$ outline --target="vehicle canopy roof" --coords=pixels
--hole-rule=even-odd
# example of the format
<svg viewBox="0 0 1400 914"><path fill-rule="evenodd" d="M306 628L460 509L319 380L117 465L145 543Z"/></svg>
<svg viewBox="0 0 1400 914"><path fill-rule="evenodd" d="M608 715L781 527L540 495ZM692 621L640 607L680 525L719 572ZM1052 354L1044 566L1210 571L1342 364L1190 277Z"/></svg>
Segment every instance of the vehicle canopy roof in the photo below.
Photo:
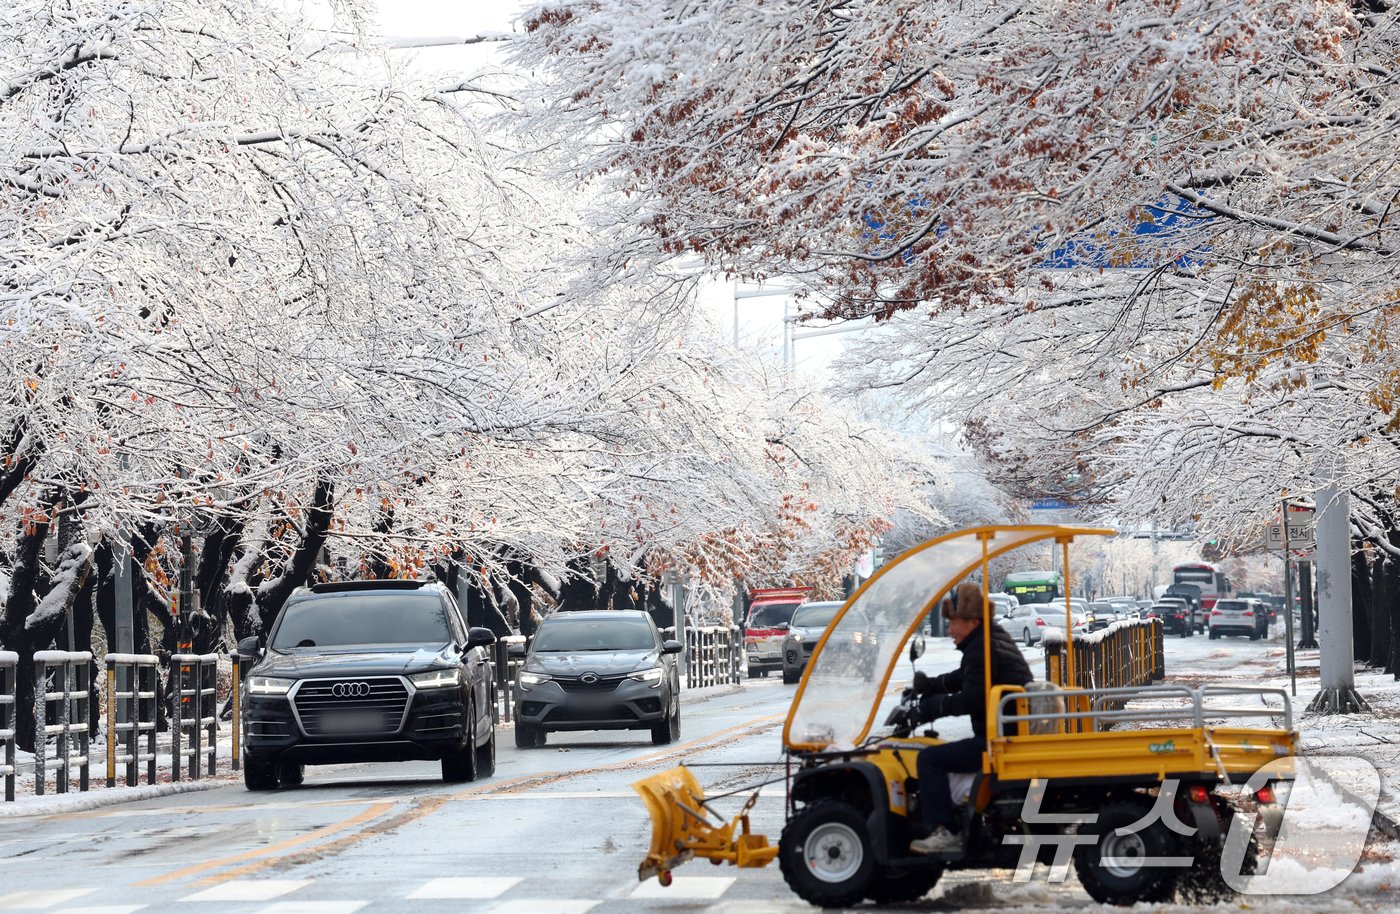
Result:
<svg viewBox="0 0 1400 914"><path fill-rule="evenodd" d="M1108 529L1040 525L1032 526L988 526L956 531L923 543L882 567L847 601L816 646L790 710L783 733L785 748L802 751L854 747L866 740L891 677L907 643L930 611L962 580L994 558L1034 543L1055 539L1066 547L1075 536L1111 536L1116 532ZM983 605L983 626L991 626L989 603Z"/></svg>

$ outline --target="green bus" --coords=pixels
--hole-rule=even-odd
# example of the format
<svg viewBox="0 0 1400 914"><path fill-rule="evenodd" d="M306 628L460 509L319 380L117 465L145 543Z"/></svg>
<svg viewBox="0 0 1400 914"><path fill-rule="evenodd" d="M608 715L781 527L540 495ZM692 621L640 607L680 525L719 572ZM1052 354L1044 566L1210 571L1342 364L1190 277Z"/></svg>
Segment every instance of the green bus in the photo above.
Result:
<svg viewBox="0 0 1400 914"><path fill-rule="evenodd" d="M1020 571L1006 574L1003 585L1003 591L1016 597L1021 604L1048 603L1063 596L1060 573L1051 571Z"/></svg>

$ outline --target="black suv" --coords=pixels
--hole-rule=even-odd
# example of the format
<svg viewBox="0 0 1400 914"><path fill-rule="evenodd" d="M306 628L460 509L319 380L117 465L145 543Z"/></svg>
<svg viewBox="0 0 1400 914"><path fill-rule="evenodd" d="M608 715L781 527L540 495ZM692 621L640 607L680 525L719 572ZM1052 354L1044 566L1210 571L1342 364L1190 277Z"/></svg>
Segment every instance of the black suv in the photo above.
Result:
<svg viewBox="0 0 1400 914"><path fill-rule="evenodd" d="M667 744L680 737L679 676L674 656L683 649L679 641L663 640L651 616L640 610L556 612L541 622L515 682L515 739L519 748L537 748L544 745L548 731L623 729L649 729L654 744Z"/></svg>
<svg viewBox="0 0 1400 914"><path fill-rule="evenodd" d="M239 642L239 655L259 658L246 677L242 714L245 785L253 791L301 784L306 764L440 759L443 780L458 783L493 774L495 765L495 689L485 648L497 640L488 628L467 628L449 591L439 584L419 581L377 580L321 584L297 590L285 603L273 625L264 651L259 637Z"/></svg>

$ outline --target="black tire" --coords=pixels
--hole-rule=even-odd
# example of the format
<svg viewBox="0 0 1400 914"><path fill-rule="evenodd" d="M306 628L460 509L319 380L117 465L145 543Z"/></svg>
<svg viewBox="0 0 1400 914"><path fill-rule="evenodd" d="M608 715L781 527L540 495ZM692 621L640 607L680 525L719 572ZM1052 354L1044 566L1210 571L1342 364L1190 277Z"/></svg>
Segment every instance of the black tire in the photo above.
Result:
<svg viewBox="0 0 1400 914"><path fill-rule="evenodd" d="M279 785L278 767L276 763L254 761L246 756L243 760L243 771L245 786L249 791L270 791L278 789Z"/></svg>
<svg viewBox="0 0 1400 914"><path fill-rule="evenodd" d="M841 908L853 906L871 893L877 880L877 866L867 831L865 814L850 804L835 800L824 800L810 804L790 818L780 837L778 859L785 881L796 894L811 904L827 908Z"/></svg>
<svg viewBox="0 0 1400 914"><path fill-rule="evenodd" d="M1102 904L1131 905L1139 902L1160 903L1172 899L1184 870L1146 864L1147 858L1177 856L1181 850L1175 835L1159 820L1127 835L1117 835L1117 829L1133 828L1150 814L1150 807L1139 802L1110 802L1099 810L1097 821L1079 826L1079 835L1092 834L1099 837L1094 843L1078 845L1074 852L1075 869L1081 883L1091 898Z"/></svg>
<svg viewBox="0 0 1400 914"><path fill-rule="evenodd" d="M651 727L651 738L654 745L669 745L679 737L679 711L678 706L661 722Z"/></svg>
<svg viewBox="0 0 1400 914"><path fill-rule="evenodd" d="M759 678L760 672L759 670L751 667L747 671L747 678L754 679Z"/></svg>
<svg viewBox="0 0 1400 914"><path fill-rule="evenodd" d="M801 670L794 670L784 667L783 672L783 683L790 685L799 682L801 677Z"/></svg>
<svg viewBox="0 0 1400 914"><path fill-rule="evenodd" d="M866 898L877 904L884 905L914 902L921 899L931 891L941 877L943 870L943 865L934 864L924 869L900 871L887 868L882 870L872 883Z"/></svg>
<svg viewBox="0 0 1400 914"><path fill-rule="evenodd" d="M1193 867L1182 875L1178 885L1178 902L1182 904L1202 905L1231 900L1236 894L1224 879L1222 874L1223 838L1221 842L1195 844L1195 861ZM1240 875L1253 875L1257 872L1258 854L1258 837L1256 829L1251 829L1244 856L1240 863ZM1232 826L1231 820L1234 808L1227 798L1216 794L1216 812L1222 835L1226 835Z"/></svg>
<svg viewBox="0 0 1400 914"><path fill-rule="evenodd" d="M481 778L490 777L495 774L496 766L496 733L493 727L487 742L476 748L476 764L477 776Z"/></svg>
<svg viewBox="0 0 1400 914"><path fill-rule="evenodd" d="M1028 647L1034 646L1034 641L1032 638L1030 630L1028 628L1023 630L1023 636L1024 644Z"/></svg>
<svg viewBox="0 0 1400 914"><path fill-rule="evenodd" d="M476 748L474 744L473 728L475 717L474 708L469 704L467 708L467 732L464 746L451 751L441 759L441 770L442 780L447 783L460 783L474 781L478 775Z"/></svg>
<svg viewBox="0 0 1400 914"><path fill-rule="evenodd" d="M285 762L279 766L278 777L282 787L300 787L304 782L305 766L297 763Z"/></svg>
<svg viewBox="0 0 1400 914"><path fill-rule="evenodd" d="M1217 630L1211 630L1209 636L1210 640L1219 640L1220 636L1220 632Z"/></svg>
<svg viewBox="0 0 1400 914"><path fill-rule="evenodd" d="M517 722L515 726L515 747L524 749L539 748L545 745L545 734L542 729L525 723Z"/></svg>

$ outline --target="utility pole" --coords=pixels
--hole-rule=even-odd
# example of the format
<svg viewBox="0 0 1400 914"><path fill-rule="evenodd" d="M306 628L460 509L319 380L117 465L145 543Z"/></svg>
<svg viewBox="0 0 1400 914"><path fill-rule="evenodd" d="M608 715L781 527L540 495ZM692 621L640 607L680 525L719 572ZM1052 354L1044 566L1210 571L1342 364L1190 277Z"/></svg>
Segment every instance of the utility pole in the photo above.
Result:
<svg viewBox="0 0 1400 914"><path fill-rule="evenodd" d="M1320 690L1309 706L1309 710L1324 713L1352 713L1370 711L1369 707L1355 690L1352 599L1351 590L1351 549L1349 515L1349 492L1345 486L1340 458L1328 455L1319 462L1318 473L1321 483L1317 494L1316 551L1319 605L1320 665Z"/></svg>

